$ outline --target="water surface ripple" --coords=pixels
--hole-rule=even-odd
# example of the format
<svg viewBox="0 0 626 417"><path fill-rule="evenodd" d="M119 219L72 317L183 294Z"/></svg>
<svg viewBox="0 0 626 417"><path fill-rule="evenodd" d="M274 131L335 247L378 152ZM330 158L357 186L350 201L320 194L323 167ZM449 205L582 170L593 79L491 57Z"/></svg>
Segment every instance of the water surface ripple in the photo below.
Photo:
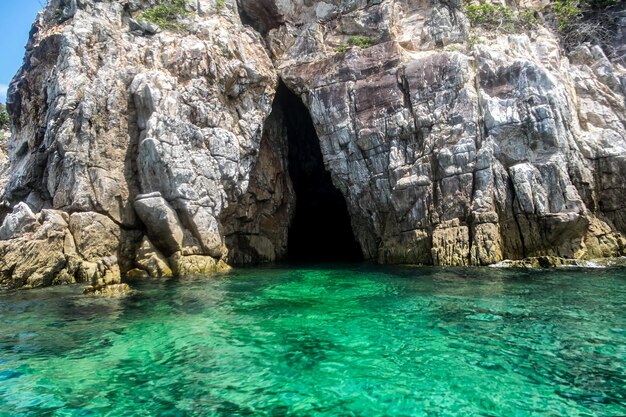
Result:
<svg viewBox="0 0 626 417"><path fill-rule="evenodd" d="M117 301L80 296L80 286L0 294L0 415L5 416L512 416L626 416L626 276L623 269L536 272L489 269L452 269L339 265L318 265L239 270L218 276L142 283L135 295Z"/></svg>

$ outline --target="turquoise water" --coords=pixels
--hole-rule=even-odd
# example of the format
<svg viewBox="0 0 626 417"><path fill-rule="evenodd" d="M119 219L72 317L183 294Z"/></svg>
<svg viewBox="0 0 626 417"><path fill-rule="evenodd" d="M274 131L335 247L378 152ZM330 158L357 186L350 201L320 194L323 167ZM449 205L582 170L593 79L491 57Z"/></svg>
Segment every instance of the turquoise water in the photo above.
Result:
<svg viewBox="0 0 626 417"><path fill-rule="evenodd" d="M491 269L448 269L343 265L339 266L245 269L222 275L140 284L135 295L117 301L83 297L79 286L0 294L0 416L544 416L626 416L626 275L622 269L527 272Z"/></svg>

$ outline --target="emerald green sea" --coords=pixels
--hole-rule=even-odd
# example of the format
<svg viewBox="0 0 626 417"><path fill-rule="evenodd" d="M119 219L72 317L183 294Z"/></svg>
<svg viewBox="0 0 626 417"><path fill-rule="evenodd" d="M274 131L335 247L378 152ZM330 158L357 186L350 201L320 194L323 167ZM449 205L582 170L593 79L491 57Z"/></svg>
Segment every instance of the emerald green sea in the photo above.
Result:
<svg viewBox="0 0 626 417"><path fill-rule="evenodd" d="M517 271L491 268L465 269L382 267L364 264L244 268L220 275L139 283L134 294L118 300L82 296L80 285L0 294L0 415L7 416L490 416L626 416L626 269L572 269L545 271Z"/></svg>

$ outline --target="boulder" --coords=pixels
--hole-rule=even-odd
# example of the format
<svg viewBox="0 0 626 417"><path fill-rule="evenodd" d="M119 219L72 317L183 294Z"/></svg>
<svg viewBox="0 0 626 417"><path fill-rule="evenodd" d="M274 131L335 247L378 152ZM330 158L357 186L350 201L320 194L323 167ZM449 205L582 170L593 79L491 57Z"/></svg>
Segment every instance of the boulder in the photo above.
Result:
<svg viewBox="0 0 626 417"><path fill-rule="evenodd" d="M14 208L12 213L6 216L0 228L0 240L7 240L20 237L25 234L34 232L39 224L36 217L27 204L20 202Z"/></svg>
<svg viewBox="0 0 626 417"><path fill-rule="evenodd" d="M69 254L65 253L67 239L72 239L68 226L60 212L45 210L40 217L41 225L35 233L0 242L0 288L31 288L51 285L59 275L63 275L66 281L74 282L74 274L69 261Z"/></svg>
<svg viewBox="0 0 626 417"><path fill-rule="evenodd" d="M146 227L149 238L167 257L183 248L184 230L177 214L164 198L159 195L151 194L146 196L138 196L134 204L138 216Z"/></svg>
<svg viewBox="0 0 626 417"><path fill-rule="evenodd" d="M181 276L200 275L211 274L217 272L224 272L230 270L230 268L227 264L220 260L218 261L209 256L201 256L197 255L187 256L177 254L169 258L169 261L176 276Z"/></svg>
<svg viewBox="0 0 626 417"><path fill-rule="evenodd" d="M135 257L135 261L138 268L146 272L149 277L170 277L174 275L166 259L158 249L151 243L149 239L144 237Z"/></svg>

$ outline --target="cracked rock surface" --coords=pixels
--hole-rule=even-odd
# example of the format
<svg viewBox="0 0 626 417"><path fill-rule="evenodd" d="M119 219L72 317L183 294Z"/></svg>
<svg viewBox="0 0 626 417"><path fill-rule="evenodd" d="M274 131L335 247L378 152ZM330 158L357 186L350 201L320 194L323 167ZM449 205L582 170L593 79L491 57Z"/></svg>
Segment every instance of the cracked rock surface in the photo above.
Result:
<svg viewBox="0 0 626 417"><path fill-rule="evenodd" d="M471 28L459 2L388 0L369 1L227 0L222 8L213 0L193 0L179 30L162 30L141 20L141 14L154 0L51 0L32 27L24 64L12 82L7 100L13 128L6 155L0 151L3 223L0 229L0 286L11 288L43 286L68 282L88 282L93 286L119 284L128 271L153 277L225 270L226 264L283 260L287 252L289 226L297 205L287 167L289 163L283 109L273 103L280 80L303 101L313 121L326 169L346 202L353 232L366 258L380 262L446 265L489 265L508 259L549 256L578 259L619 256L624 253L626 226L626 72L622 63L608 59L599 46L586 44L566 53L553 33L542 27L515 34L491 33ZM355 36L367 40L367 47L350 46Z"/></svg>

